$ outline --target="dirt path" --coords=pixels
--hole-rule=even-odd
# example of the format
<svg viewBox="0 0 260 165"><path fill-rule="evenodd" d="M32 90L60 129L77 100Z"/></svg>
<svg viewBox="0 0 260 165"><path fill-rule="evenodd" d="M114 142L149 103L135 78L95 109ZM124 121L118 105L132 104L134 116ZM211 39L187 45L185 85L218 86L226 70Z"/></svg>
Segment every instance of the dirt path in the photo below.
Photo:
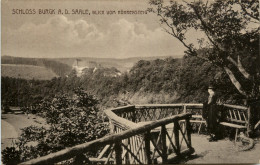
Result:
<svg viewBox="0 0 260 165"><path fill-rule="evenodd" d="M252 150L248 151L237 151L237 149L233 142L227 139L220 140L216 142L208 142L207 137L208 136L203 135L199 135L193 134L192 137L192 144L195 149L195 153L192 159L182 163L189 164L200 164L225 163L260 163L260 145L258 140L258 142Z"/></svg>
<svg viewBox="0 0 260 165"><path fill-rule="evenodd" d="M2 132L2 137L0 138L8 139L13 138L17 138L18 136L18 134L14 127L12 125L5 121L2 121L1 124L1 130L3 133Z"/></svg>
<svg viewBox="0 0 260 165"><path fill-rule="evenodd" d="M42 118L32 115L26 116L28 115L20 114L16 115L14 114L2 114L1 125L1 150L5 149L4 148L12 146L12 143L16 141L22 132L21 129L32 125L39 126L46 126L45 120Z"/></svg>

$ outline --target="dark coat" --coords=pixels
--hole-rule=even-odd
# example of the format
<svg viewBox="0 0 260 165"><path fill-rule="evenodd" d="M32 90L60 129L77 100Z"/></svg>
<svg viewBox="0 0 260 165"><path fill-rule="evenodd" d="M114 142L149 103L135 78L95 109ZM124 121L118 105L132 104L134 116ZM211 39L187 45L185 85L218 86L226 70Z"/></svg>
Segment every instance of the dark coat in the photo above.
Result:
<svg viewBox="0 0 260 165"><path fill-rule="evenodd" d="M202 116L206 121L207 122L207 126L209 133L214 133L217 128L218 124L219 124L219 120L218 107L216 103L217 99L216 95L214 94L213 96L209 97L209 99L207 103L204 103L203 107Z"/></svg>

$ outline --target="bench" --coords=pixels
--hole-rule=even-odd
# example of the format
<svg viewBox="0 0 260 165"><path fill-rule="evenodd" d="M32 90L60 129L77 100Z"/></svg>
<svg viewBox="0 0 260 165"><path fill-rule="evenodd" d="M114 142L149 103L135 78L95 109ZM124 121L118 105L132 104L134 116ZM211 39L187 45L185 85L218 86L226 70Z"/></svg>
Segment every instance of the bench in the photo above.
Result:
<svg viewBox="0 0 260 165"><path fill-rule="evenodd" d="M204 124L206 125L206 121L203 119L202 115L192 115L192 119L189 121L192 123L199 123L198 134L199 134L203 123Z"/></svg>
<svg viewBox="0 0 260 165"><path fill-rule="evenodd" d="M197 133L200 134L200 131L203 124L207 125L206 124L206 120L201 116L203 115L192 115L191 120L190 118L190 123L198 123L199 124L198 131ZM180 120L180 122L182 125L185 121L186 120Z"/></svg>
<svg viewBox="0 0 260 165"><path fill-rule="evenodd" d="M223 105L222 114L223 112L225 116L225 120L222 122L220 122L220 126L221 125L228 127L234 128L236 129L235 138L235 143L237 140L238 135L240 131L240 130L244 130L244 132L247 128L248 122L248 108L246 107L233 105L225 104Z"/></svg>
<svg viewBox="0 0 260 165"><path fill-rule="evenodd" d="M232 105L226 104L222 104L223 108L221 110L222 116L224 116L224 120L219 124L221 125L232 128L234 128L236 129L235 138L235 143L237 140L238 135L240 131L241 130L245 130L247 129L248 119L248 108L243 106ZM204 123L206 126L206 122L202 115L194 114L191 119L190 122L193 123L199 123L198 134L200 133L201 127ZM181 122L183 122L182 120Z"/></svg>

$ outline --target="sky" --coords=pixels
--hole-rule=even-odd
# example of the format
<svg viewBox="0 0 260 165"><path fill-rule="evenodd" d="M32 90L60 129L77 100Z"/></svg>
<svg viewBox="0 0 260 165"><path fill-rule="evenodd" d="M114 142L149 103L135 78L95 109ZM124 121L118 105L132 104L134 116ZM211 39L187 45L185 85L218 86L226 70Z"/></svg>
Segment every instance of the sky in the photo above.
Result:
<svg viewBox="0 0 260 165"><path fill-rule="evenodd" d="M138 10L145 11L149 6L148 1L144 0L104 0L94 1L90 0L86 1L58 0L53 1L47 0L22 0L18 1L10 0L2 0L2 55L6 55L24 57L54 58L67 57L86 57L109 58L147 57L152 56L166 56L181 57L184 53L185 49L180 42L165 32L160 25L158 17L153 13L133 15L122 15L118 14L108 15L94 15L91 11L99 11ZM72 9L77 9L88 10L91 14L72 14ZM39 14L39 9L55 9L55 14ZM35 10L36 14L17 14L17 9L25 11L31 11ZM71 14L57 14L59 8L64 13L66 8ZM191 33L190 38L194 40L197 38L195 33Z"/></svg>

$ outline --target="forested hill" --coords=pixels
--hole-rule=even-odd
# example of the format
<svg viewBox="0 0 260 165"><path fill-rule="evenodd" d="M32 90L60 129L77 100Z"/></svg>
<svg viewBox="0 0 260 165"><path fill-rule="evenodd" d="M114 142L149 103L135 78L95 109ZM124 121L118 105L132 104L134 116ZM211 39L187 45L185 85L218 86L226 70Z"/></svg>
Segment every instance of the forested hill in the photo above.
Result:
<svg viewBox="0 0 260 165"><path fill-rule="evenodd" d="M24 58L20 57L6 56L2 56L1 61L2 64L8 64L25 65L31 65L35 66L44 67L51 70L56 74L59 76L64 76L70 73L72 68L72 67L66 64L53 60L41 58Z"/></svg>
<svg viewBox="0 0 260 165"><path fill-rule="evenodd" d="M82 57L60 58L28 58L9 56L2 56L2 64L8 64L16 65L20 68L24 65L30 65L26 67L34 66L43 67L53 72L57 75L62 77L67 75L71 72L73 67L75 67L76 63L77 60L78 62L77 66L82 67L89 68L94 67L89 64L96 64L96 65L101 68L115 68L121 72L125 72L130 70L133 66L136 63L140 60L146 60L148 61L158 59L162 59L166 58L166 56L154 57L134 57L122 59L110 58L104 58L86 57ZM2 65L3 68L7 70L6 74L4 73L3 75L9 75L12 70L9 69ZM36 78L41 76L40 75L36 75L34 79L38 79ZM14 75L9 77L15 77L16 73L11 75ZM24 77L20 76L22 78L26 78L31 76L26 76ZM16 76L17 79L19 77L17 76ZM27 74L27 73L23 73L23 74ZM32 73L28 73L30 75ZM1 70L4 71L6 70Z"/></svg>
<svg viewBox="0 0 260 165"><path fill-rule="evenodd" d="M37 80L26 80L2 77L2 102L6 104L23 106L26 105L30 105L38 102L44 98L50 98L59 93L71 93L74 88L81 87L98 97L102 105L111 106L117 106L120 104L129 103L133 104L144 103L166 103L189 102L203 102L207 100L207 87L211 80L215 79L218 92L222 99L227 100L239 100L240 98L235 89L230 81L220 69L213 66L209 63L195 57L185 57L182 59L174 59L172 58L160 59L149 61L141 60L134 65L129 72L125 72L120 76L107 76L108 70L104 68L93 72L86 72L82 77L77 77L76 72L71 72L68 77L53 78L52 80L41 81ZM113 71L112 69L109 73Z"/></svg>
<svg viewBox="0 0 260 165"><path fill-rule="evenodd" d="M106 68L110 68L113 67L117 68L120 72L124 72L130 70L133 66L136 63L141 60L146 60L148 61L158 59L163 59L169 57L167 56L160 56L156 57L136 57L117 59L119 58L104 58L86 57L80 57L62 58L55 58L51 60L53 60L66 64L72 67L76 60L78 60L86 62L93 62L98 64Z"/></svg>

